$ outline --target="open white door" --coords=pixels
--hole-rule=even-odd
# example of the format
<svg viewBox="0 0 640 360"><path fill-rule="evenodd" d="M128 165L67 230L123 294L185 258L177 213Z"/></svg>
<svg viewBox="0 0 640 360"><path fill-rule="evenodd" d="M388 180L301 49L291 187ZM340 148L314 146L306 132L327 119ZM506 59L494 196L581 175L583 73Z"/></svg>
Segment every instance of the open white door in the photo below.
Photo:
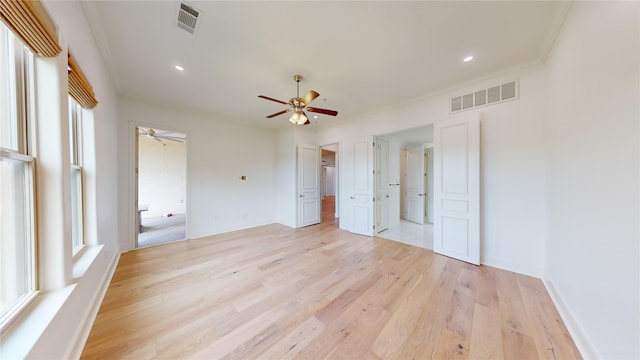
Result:
<svg viewBox="0 0 640 360"><path fill-rule="evenodd" d="M424 183L425 175L423 146L421 146L407 151L406 182L405 202L407 209L405 216L407 220L420 224L424 224L425 212L425 194Z"/></svg>
<svg viewBox="0 0 640 360"><path fill-rule="evenodd" d="M389 165L389 142L383 139L378 138L375 140L376 144L376 175L375 179L376 193L376 224L375 233L379 233L389 228L390 206Z"/></svg>
<svg viewBox="0 0 640 360"><path fill-rule="evenodd" d="M321 219L320 174L320 150L318 146L302 144L298 146L298 177L297 181L298 187L298 217L297 221L298 227L306 226L320 223Z"/></svg>
<svg viewBox="0 0 640 360"><path fill-rule="evenodd" d="M349 231L355 233L369 236L373 235L374 227L373 223L374 217L374 208L373 157L374 144L371 136L356 139L345 147L344 152L345 158L352 161L350 170L347 163L345 169L350 172L348 179L350 187L348 195L348 201L347 208L349 212L348 220L350 223Z"/></svg>
<svg viewBox="0 0 640 360"><path fill-rule="evenodd" d="M479 180L480 162L479 156L480 138L480 125L478 114L474 114L434 123L434 210L435 214L434 233L434 252L478 265L480 260L480 228Z"/></svg>

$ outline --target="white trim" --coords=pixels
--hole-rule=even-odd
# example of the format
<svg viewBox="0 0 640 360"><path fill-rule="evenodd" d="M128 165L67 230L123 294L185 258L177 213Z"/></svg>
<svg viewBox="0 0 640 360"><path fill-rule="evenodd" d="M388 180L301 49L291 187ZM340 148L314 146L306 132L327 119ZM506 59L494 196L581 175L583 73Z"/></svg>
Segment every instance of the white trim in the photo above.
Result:
<svg viewBox="0 0 640 360"><path fill-rule="evenodd" d="M481 255L481 264L484 265L494 267L500 269L534 277L541 278L543 273L542 268L537 267L533 267L529 265L500 258L492 257L486 257ZM482 241L482 245L484 245L484 241Z"/></svg>
<svg viewBox="0 0 640 360"><path fill-rule="evenodd" d="M6 309L5 313L0 316L0 336L7 332L14 323L33 302L39 294L39 289L25 294L22 296L9 307Z"/></svg>
<svg viewBox="0 0 640 360"><path fill-rule="evenodd" d="M67 356L63 357L69 359L79 359L81 355L100 307L110 284L120 258L120 252L113 259L100 284L86 312L81 324L73 338L76 342L71 342L72 346L68 350ZM99 250L96 255L102 253ZM103 249L101 245L99 249Z"/></svg>
<svg viewBox="0 0 640 360"><path fill-rule="evenodd" d="M1 148L0 149L0 158L6 158L10 159L24 162L28 163L32 163L34 158L32 157L34 156L27 155L12 151Z"/></svg>
<svg viewBox="0 0 640 360"><path fill-rule="evenodd" d="M543 279L543 283L570 334L580 353L584 359L600 359L602 358L596 349L585 330L580 324L568 305L566 303L560 293L555 288L550 280Z"/></svg>

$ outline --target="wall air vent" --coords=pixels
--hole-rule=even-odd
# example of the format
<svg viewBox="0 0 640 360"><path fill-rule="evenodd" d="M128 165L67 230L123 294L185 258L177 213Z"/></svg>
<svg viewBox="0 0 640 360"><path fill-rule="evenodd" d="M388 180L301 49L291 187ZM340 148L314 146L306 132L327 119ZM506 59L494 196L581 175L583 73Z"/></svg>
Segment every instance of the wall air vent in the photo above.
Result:
<svg viewBox="0 0 640 360"><path fill-rule="evenodd" d="M198 20L202 12L185 3L181 3L178 10L177 21L177 26L193 35L196 33L199 24Z"/></svg>
<svg viewBox="0 0 640 360"><path fill-rule="evenodd" d="M519 97L517 80L513 80L502 84L456 96L450 98L450 112L452 113L482 106L491 105L497 103L516 99Z"/></svg>

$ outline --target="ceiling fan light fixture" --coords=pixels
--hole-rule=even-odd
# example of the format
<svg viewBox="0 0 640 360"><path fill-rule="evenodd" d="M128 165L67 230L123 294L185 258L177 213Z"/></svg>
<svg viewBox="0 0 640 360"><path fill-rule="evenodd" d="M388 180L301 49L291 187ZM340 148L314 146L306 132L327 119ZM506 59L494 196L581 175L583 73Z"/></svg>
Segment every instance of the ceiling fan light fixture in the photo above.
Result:
<svg viewBox="0 0 640 360"><path fill-rule="evenodd" d="M311 122L305 112L305 110L314 113L318 113L332 116L336 116L338 113L337 111L312 107L307 106L315 99L321 95L312 89L304 96L300 98L299 84L302 79L302 75L295 75L294 78L296 82L296 97L292 98L287 102L262 95L258 95L258 97L264 99L279 103L288 106L288 108L265 117L271 118L293 111L293 113L288 120L293 124L298 125L309 125ZM318 116L314 115L314 119L318 119Z"/></svg>
<svg viewBox="0 0 640 360"><path fill-rule="evenodd" d="M294 113L289 119L290 122L296 125L304 125L305 123L308 119L304 114L296 112L294 112Z"/></svg>

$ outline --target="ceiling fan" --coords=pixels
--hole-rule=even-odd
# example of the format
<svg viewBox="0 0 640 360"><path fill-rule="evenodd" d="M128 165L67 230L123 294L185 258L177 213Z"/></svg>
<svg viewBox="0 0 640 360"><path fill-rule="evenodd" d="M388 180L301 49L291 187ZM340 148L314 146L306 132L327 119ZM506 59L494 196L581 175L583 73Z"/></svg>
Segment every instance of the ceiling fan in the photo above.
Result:
<svg viewBox="0 0 640 360"><path fill-rule="evenodd" d="M148 129L138 128L139 134L155 140L159 142L163 142L163 140L167 140L172 141L183 143L185 139L181 137L175 136L171 136L172 132L163 132L159 133L154 130L150 128Z"/></svg>
<svg viewBox="0 0 640 360"><path fill-rule="evenodd" d="M289 119L290 122L297 125L307 125L311 123L304 110L308 111L332 116L336 116L338 112L334 110L330 110L312 107L308 107L309 104L320 95L311 89L304 97L300 98L299 93L299 83L304 78L300 75L294 75L294 79L297 84L297 96L286 102L262 95L257 96L260 98L272 101L289 106L289 108L267 116L265 118L272 118L292 111L294 112Z"/></svg>

